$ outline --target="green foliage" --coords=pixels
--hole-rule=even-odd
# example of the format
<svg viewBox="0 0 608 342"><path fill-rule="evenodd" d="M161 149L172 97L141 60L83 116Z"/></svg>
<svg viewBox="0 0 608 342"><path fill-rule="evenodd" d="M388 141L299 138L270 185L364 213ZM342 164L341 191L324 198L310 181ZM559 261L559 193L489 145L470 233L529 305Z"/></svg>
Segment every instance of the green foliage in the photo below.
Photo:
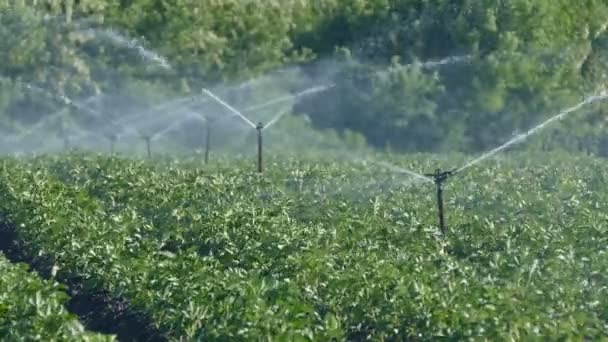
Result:
<svg viewBox="0 0 608 342"><path fill-rule="evenodd" d="M27 266L23 264L12 264L0 253L0 334L3 340L18 341L16 340L39 341L115 341L112 337L86 332L75 316L68 313L64 306L69 298L59 284L53 281L43 281L35 274L29 272Z"/></svg>
<svg viewBox="0 0 608 342"><path fill-rule="evenodd" d="M330 162L317 158L312 163L301 160L269 161L265 176L237 170L248 165L232 162L205 170L194 160L155 164L97 157L41 158L29 161L5 160L2 172L2 210L17 226L18 241L24 252L52 260L58 269L58 279L81 276L88 292L103 289L149 315L173 339L240 340L419 339L602 339L606 334L606 275L608 262L605 252L608 196L599 190L606 180L606 161L586 157L525 155L508 160L500 160L452 179L446 187L449 229L445 240L436 235L433 187L390 174L369 165ZM459 158L430 159L423 155L394 161L410 169L426 171L436 167L463 163Z"/></svg>
<svg viewBox="0 0 608 342"><path fill-rule="evenodd" d="M83 97L100 92L118 94L116 103L125 103L122 93L133 85L147 90L141 100L178 94L198 94L201 87L224 82L235 83L293 64L310 68L321 64L317 73L319 83L330 82L338 84L331 95L304 98L297 111L310 117L314 126L359 133L374 147L398 149L404 151L477 151L489 148L505 140L512 132L525 129L563 107L578 102L584 94L593 94L606 88L606 22L608 7L604 1L541 0L457 0L370 0L366 1L336 0L302 1L209 0L193 2L184 0L84 1L61 0L49 1L0 1L0 60L0 75L42 85L54 92ZM8 121L31 122L55 110L48 105L49 100L15 94L12 101L0 100L0 109ZM93 34L87 29L101 26L136 38L142 46L158 52L170 62L171 69L160 69L155 62L143 60L141 49L118 46L101 33ZM600 119L579 117L569 131L598 126ZM606 154L603 142L598 138L588 142L584 149ZM464 56L468 58L442 65L430 65L424 62ZM297 84L307 74L293 73L290 83ZM596 137L602 134L591 128L583 134ZM580 149L577 143L559 148ZM559 145L560 139L544 146ZM10 128L14 123L1 123Z"/></svg>
<svg viewBox="0 0 608 342"><path fill-rule="evenodd" d="M335 79L353 89L339 95L349 102L313 109L311 116L319 126L325 126L330 119L335 127L355 124L375 146L384 146L387 139L392 146L411 151L435 151L447 148L465 151L486 149L499 143L514 131L528 128L532 123L541 121L545 115L581 98L581 93L594 93L606 87L602 79L605 69L599 58L605 50L601 42L605 29L606 5L600 1L585 2L512 0L508 1L413 1L391 0L362 2L328 1L310 6L311 16L321 18L316 29L306 30L295 40L324 56L332 55L336 46L350 48L354 57L361 61L387 65L397 56L408 63L418 60L437 60L450 56L472 55L468 62L451 64L426 72L441 87L432 91L411 79L396 94L393 90L400 83L378 84L371 89L365 88L365 93L386 94L360 103L362 89L341 77ZM400 120L409 124L399 127L377 112L378 106L399 114ZM435 120L417 120L420 112L427 112L430 103ZM408 97L425 101L400 103L400 108L393 107L394 101L405 101ZM592 122L586 118L580 118L581 122ZM383 132L382 139L378 139L378 131ZM376 119L370 123L367 117Z"/></svg>

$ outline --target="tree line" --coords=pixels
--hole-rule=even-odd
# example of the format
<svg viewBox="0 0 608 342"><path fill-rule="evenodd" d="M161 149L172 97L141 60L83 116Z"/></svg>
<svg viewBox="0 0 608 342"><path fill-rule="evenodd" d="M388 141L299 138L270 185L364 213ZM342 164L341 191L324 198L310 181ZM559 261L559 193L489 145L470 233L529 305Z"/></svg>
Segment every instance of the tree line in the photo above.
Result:
<svg viewBox="0 0 608 342"><path fill-rule="evenodd" d="M155 88L169 86L176 94L194 92L203 85L224 82L237 83L282 68L297 66L308 77L337 85L328 92L305 98L295 107L297 113L307 115L315 127L362 134L372 146L403 151L479 151L500 143L512 133L524 130L559 110L606 88L608 5L604 0L202 0L47 0L0 0L0 74L8 79L1 82L0 109L5 117L34 121L43 105L18 97L10 84L16 80L34 81L70 94L88 94L115 90L115 77L127 77L131 84L145 84L152 94ZM547 149L561 147L606 155L608 146L605 127L606 119L599 105L593 105L537 141L536 147ZM91 21L136 38L171 62L172 69L166 70L134 61L142 58L135 50L116 59L118 47L98 44L90 35Z"/></svg>

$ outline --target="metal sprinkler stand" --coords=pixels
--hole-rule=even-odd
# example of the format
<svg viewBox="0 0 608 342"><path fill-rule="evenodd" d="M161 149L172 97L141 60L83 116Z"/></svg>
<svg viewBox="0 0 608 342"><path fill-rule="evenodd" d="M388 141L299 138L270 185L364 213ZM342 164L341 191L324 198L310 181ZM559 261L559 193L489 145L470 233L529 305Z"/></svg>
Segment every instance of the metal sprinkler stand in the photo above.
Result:
<svg viewBox="0 0 608 342"><path fill-rule="evenodd" d="M444 237L445 235L446 228L445 225L444 207L443 198L443 184L448 178L450 176L454 174L455 170L445 171L441 171L440 169L436 169L434 174L424 174L428 177L431 177L436 185L437 193L437 201L439 221L439 227L441 232Z"/></svg>
<svg viewBox="0 0 608 342"><path fill-rule="evenodd" d="M64 124L62 124L59 128L59 133L61 138L63 142L63 146L64 152L68 152L70 149L70 140L68 135L64 127Z"/></svg>
<svg viewBox="0 0 608 342"><path fill-rule="evenodd" d="M113 134L109 136L110 146L110 154L113 155L114 153L115 148L115 144L117 139L116 135Z"/></svg>
<svg viewBox="0 0 608 342"><path fill-rule="evenodd" d="M211 130L211 126L209 122L207 122L206 126L205 145L204 160L205 164L208 164L209 160L210 147L210 143L211 139L210 140Z"/></svg>
<svg viewBox="0 0 608 342"><path fill-rule="evenodd" d="M64 151L69 152L70 150L70 141L68 137L66 137L68 136L64 137Z"/></svg>
<svg viewBox="0 0 608 342"><path fill-rule="evenodd" d="M147 153L147 157L150 158L151 158L151 137L149 136L144 136L143 139L145 140Z"/></svg>
<svg viewBox="0 0 608 342"><path fill-rule="evenodd" d="M62 138L63 138L64 150L66 152L68 152L70 149L70 140L68 135L66 134L64 134Z"/></svg>
<svg viewBox="0 0 608 342"><path fill-rule="evenodd" d="M263 143L262 132L265 126L260 122L256 125L256 129L258 133L258 172L262 174L263 169L262 164L262 156L263 152L262 141Z"/></svg>

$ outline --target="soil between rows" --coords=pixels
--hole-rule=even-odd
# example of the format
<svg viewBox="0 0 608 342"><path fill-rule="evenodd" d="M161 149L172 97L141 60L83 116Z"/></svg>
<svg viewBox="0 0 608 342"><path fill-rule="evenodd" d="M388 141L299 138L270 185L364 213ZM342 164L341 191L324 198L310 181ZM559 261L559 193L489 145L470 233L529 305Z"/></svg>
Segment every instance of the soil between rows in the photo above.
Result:
<svg viewBox="0 0 608 342"><path fill-rule="evenodd" d="M167 334L154 327L150 318L143 313L132 310L126 300L113 298L110 294L102 289L85 289L83 280L76 277L62 279L54 279L66 286L70 299L65 308L71 313L77 315L86 329L92 332L115 335L119 341L168 341ZM0 213L0 249L11 262L16 262L26 263L44 279L52 279L50 262L24 254L19 247L19 240L13 224L5 220Z"/></svg>

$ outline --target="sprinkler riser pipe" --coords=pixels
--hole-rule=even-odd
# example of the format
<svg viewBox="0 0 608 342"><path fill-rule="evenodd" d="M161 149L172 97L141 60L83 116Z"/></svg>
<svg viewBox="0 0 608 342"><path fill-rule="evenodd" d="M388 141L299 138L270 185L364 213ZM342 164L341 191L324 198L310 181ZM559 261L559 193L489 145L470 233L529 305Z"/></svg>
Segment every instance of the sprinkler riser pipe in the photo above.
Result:
<svg viewBox="0 0 608 342"><path fill-rule="evenodd" d="M69 138L64 136L63 141L64 145L64 149L65 151L69 151L70 147L70 145Z"/></svg>
<svg viewBox="0 0 608 342"><path fill-rule="evenodd" d="M438 208L439 226L441 232L445 237L445 229L446 231L445 224L444 208L443 197L443 188L442 183L437 183L437 204Z"/></svg>
<svg viewBox="0 0 608 342"><path fill-rule="evenodd" d="M205 164L208 164L209 160L210 146L210 140L211 128L209 124L207 124L206 127L205 146L204 160Z"/></svg>
<svg viewBox="0 0 608 342"><path fill-rule="evenodd" d="M257 167L258 173L262 173L263 171L263 138L262 134L263 128L264 127L260 122L256 127L256 129L258 133L258 160Z"/></svg>
<svg viewBox="0 0 608 342"><path fill-rule="evenodd" d="M151 158L151 138L149 137L144 137L145 143L146 143L147 157L150 158Z"/></svg>
<svg viewBox="0 0 608 342"><path fill-rule="evenodd" d="M437 201L439 224L439 228L443 236L445 236L446 232L445 218L443 196L443 183L451 176L458 172L457 170L446 171L442 171L438 169L432 174L426 174L426 176L432 178L436 186Z"/></svg>

